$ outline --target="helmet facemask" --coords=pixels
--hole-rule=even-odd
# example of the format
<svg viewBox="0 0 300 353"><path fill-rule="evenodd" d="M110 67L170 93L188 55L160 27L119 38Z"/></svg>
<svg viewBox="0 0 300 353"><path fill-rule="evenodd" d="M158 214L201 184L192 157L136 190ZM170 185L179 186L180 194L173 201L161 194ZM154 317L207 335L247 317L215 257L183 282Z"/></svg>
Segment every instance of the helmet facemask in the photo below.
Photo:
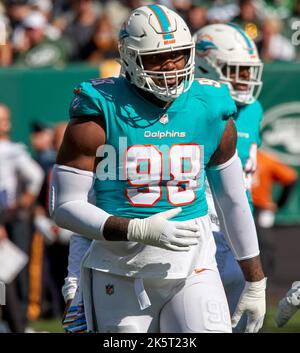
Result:
<svg viewBox="0 0 300 353"><path fill-rule="evenodd" d="M131 47L120 46L119 48L123 66L122 72L128 74L132 83L143 90L151 93L159 99L168 102L173 100L189 89L194 79L194 65L195 49L193 41L192 43L176 48L169 48L157 50L137 50ZM158 55L162 53L170 53L180 50L186 52L186 63L184 68L180 70L168 71L154 71L144 69L143 58L147 55ZM175 82L171 87L167 81L174 78Z"/></svg>
<svg viewBox="0 0 300 353"><path fill-rule="evenodd" d="M220 81L228 85L232 97L237 103L242 104L252 104L258 97L260 93L262 87L262 83L261 79L262 75L263 65L262 63L254 63L236 62L232 63L228 62L217 65L220 76ZM247 68L249 77L245 79L241 77L241 72L246 69Z"/></svg>

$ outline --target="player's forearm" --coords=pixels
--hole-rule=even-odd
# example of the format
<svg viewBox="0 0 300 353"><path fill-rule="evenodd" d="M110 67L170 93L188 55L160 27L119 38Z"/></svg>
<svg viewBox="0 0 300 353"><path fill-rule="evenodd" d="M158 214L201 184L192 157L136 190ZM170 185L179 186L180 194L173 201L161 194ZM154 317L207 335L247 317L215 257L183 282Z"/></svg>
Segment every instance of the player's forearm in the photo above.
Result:
<svg viewBox="0 0 300 353"><path fill-rule="evenodd" d="M102 233L105 222L110 215L104 211L93 205L88 202L88 195L93 186L94 176L92 172L77 169L61 165L55 165L53 169L50 188L49 207L50 215L57 225L64 228L93 240L94 239L100 240L102 238Z"/></svg>
<svg viewBox="0 0 300 353"><path fill-rule="evenodd" d="M119 217L114 217L100 208L88 202L88 195L93 186L93 182L94 176L92 172L81 170L60 165L56 165L53 169L50 191L49 211L51 216L57 225L92 240L109 240L120 241L127 240L127 230L130 219Z"/></svg>
<svg viewBox="0 0 300 353"><path fill-rule="evenodd" d="M236 259L243 260L253 258L259 254L259 249L255 225L248 202L244 186L241 163L238 157L233 157L230 161L225 164L210 170L207 173L213 196L221 227Z"/></svg>
<svg viewBox="0 0 300 353"><path fill-rule="evenodd" d="M265 277L261 264L260 256L255 256L255 257L244 260L239 261L239 264L242 271L244 275L246 281L250 282L254 282L262 280Z"/></svg>
<svg viewBox="0 0 300 353"><path fill-rule="evenodd" d="M75 233L78 233L87 238L91 240L104 240L103 235L103 228L106 220L110 215L103 210L100 209L95 206L90 204L86 201L79 200L76 200L63 203L54 208L50 213L52 218L56 224L60 227L68 230Z"/></svg>

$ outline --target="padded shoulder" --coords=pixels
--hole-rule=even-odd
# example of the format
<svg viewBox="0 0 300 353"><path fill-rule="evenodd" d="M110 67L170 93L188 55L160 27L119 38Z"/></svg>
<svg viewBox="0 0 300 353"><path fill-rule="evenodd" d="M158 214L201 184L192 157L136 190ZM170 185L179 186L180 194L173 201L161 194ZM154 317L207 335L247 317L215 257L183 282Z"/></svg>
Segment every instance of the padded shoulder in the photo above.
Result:
<svg viewBox="0 0 300 353"><path fill-rule="evenodd" d="M78 116L92 115L95 116L103 114L103 106L106 100L110 100L112 99L120 84L120 78L111 77L113 78L98 78L83 82L76 86L73 91L74 95L72 100L70 106L69 112L70 118Z"/></svg>
<svg viewBox="0 0 300 353"><path fill-rule="evenodd" d="M207 107L210 112L210 119L214 120L216 119L227 120L231 117L235 116L237 112L237 108L235 103L230 94L228 87L220 82L204 78L195 79L195 80L191 88L191 93L193 97L202 101Z"/></svg>

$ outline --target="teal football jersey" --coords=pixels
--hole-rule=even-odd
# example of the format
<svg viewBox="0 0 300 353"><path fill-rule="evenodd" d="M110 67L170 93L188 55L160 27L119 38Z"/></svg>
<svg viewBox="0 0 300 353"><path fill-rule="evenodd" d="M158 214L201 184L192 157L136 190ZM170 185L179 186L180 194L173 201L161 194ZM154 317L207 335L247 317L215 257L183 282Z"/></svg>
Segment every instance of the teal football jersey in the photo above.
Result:
<svg viewBox="0 0 300 353"><path fill-rule="evenodd" d="M252 207L252 203L250 191L252 182L252 176L255 171L256 167L256 158L257 148L261 145L260 128L260 123L263 117L263 110L260 103L256 100L255 102L251 104L238 107L237 115L235 122L236 127L238 136L237 142L237 146L238 154L241 160L243 166L244 172L244 178L247 191L247 195L250 206Z"/></svg>
<svg viewBox="0 0 300 353"><path fill-rule="evenodd" d="M109 78L92 80L81 84L74 90L75 94L70 107L70 117L86 115L103 115L106 126L106 145L97 149L97 155L101 160L97 166L94 188L96 197L96 205L111 214L118 216L143 218L176 207L182 207L182 211L174 220L187 220L208 214L205 193L206 166L219 144L227 119L236 114L236 107L226 86L210 80L195 80L190 89L178 97L168 108L160 108L141 96L135 87L124 78Z"/></svg>

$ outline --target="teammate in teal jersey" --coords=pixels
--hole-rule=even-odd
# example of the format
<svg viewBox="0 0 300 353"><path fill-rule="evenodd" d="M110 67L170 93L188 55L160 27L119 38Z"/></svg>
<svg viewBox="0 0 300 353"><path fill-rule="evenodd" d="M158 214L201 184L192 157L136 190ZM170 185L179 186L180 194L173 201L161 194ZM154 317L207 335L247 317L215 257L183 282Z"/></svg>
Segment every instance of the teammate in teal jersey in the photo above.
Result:
<svg viewBox="0 0 300 353"><path fill-rule="evenodd" d="M262 85L261 79L262 67L254 42L237 26L232 24L214 24L201 28L194 36L196 47L196 66L195 77L201 77L212 78L224 83L229 87L231 95L237 104L237 114L235 120L235 124L237 131L237 149L244 171L244 178L249 204L252 210L252 204L250 191L252 176L256 167L256 154L257 148L260 144L260 124L263 114L261 105L257 99ZM207 196L209 207L209 211L213 225L213 232L217 247L216 259L229 304L231 315L237 309L236 313L239 319L239 311L238 302L245 285L245 280L242 272L220 228L219 222L210 190L208 189ZM233 332L245 332L247 323L245 314Z"/></svg>
<svg viewBox="0 0 300 353"><path fill-rule="evenodd" d="M70 109L70 120L52 177L50 204L51 215L59 225L94 241L82 260L78 299L82 294L88 330L98 332L231 332L230 315L215 259L215 244L212 235L205 194L206 176L220 201L220 206L246 278L251 283L241 298L250 317L250 331L256 332L260 329L265 312L265 278L260 264L258 244L254 224L243 186L241 165L236 153L236 129L231 118L237 111L226 87L215 81L194 80L194 44L186 24L178 15L164 6L150 5L133 10L120 32L119 48L123 71L119 78L99 79L83 83L77 87ZM67 316L69 324L77 314L78 322L69 326L84 328L83 313L76 309ZM95 205L88 202L88 196L95 193ZM241 232L241 220L246 226Z"/></svg>

